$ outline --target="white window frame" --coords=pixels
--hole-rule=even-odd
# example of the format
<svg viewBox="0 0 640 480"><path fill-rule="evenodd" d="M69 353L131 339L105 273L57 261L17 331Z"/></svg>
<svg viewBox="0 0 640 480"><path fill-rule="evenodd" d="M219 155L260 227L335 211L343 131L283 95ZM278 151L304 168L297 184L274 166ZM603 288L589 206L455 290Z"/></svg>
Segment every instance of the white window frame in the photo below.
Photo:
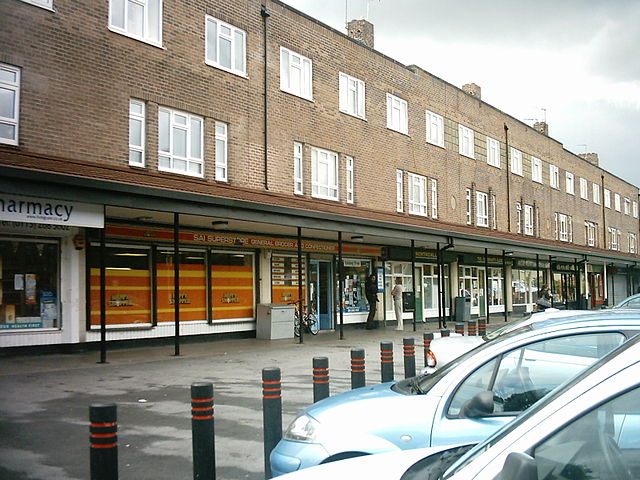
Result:
<svg viewBox="0 0 640 480"><path fill-rule="evenodd" d="M572 220L571 216L566 214L560 213L556 213L556 222L557 240L564 242L572 242Z"/></svg>
<svg viewBox="0 0 640 480"><path fill-rule="evenodd" d="M408 135L408 105L407 101L389 93L386 94L387 104L387 128L403 134Z"/></svg>
<svg viewBox="0 0 640 480"><path fill-rule="evenodd" d="M470 189L466 189L465 195L466 207L466 222L467 226L472 224L472 193Z"/></svg>
<svg viewBox="0 0 640 480"><path fill-rule="evenodd" d="M215 181L228 182L228 125L223 122L215 121L215 139L216 143L215 158Z"/></svg>
<svg viewBox="0 0 640 480"><path fill-rule="evenodd" d="M19 141L19 127L20 105L21 75L21 69L4 63L0 63L0 71L9 72L11 76L15 76L15 81L4 80L0 80L0 89L1 89L13 92L13 117L4 117L0 116L0 125L7 125L13 129L14 134L12 138L6 137L0 137L0 143L14 145L18 145Z"/></svg>
<svg viewBox="0 0 640 480"><path fill-rule="evenodd" d="M158 170L192 176L199 177L204 177L204 167L203 156L204 145L203 141L204 119L195 115L165 107L159 107L159 118L164 112L169 114L169 150L161 150L161 123L159 119L158 123ZM186 139L185 138L186 154L184 157L174 154L174 139L176 130L185 131ZM200 157L192 156L192 121L198 122L200 126L199 138L200 146ZM167 157L171 165L168 167L160 165L160 157ZM175 162L185 162L186 169L175 168ZM200 169L199 173L191 171L190 165L199 165ZM186 122L184 124L177 121L177 117L184 117Z"/></svg>
<svg viewBox="0 0 640 480"><path fill-rule="evenodd" d="M346 172L346 203L350 204L354 204L354 159L350 156L346 156L345 158L346 166L345 164Z"/></svg>
<svg viewBox="0 0 640 480"><path fill-rule="evenodd" d="M313 72L312 61L308 58L284 47L280 47L280 90L313 102L313 91L312 82Z"/></svg>
<svg viewBox="0 0 640 480"><path fill-rule="evenodd" d="M437 179L431 179L431 218L438 218L438 202L437 183Z"/></svg>
<svg viewBox="0 0 640 480"><path fill-rule="evenodd" d="M109 30L155 46L162 47L163 0L109 0ZM142 24L140 27L143 33L139 34L132 30L129 24L129 18L130 10L129 6L134 6L143 9ZM116 25L116 7L121 8L122 21L122 25ZM157 38L154 38L151 32L153 24L157 22L154 29L157 29Z"/></svg>
<svg viewBox="0 0 640 480"><path fill-rule="evenodd" d="M129 166L145 167L146 161L145 149L146 139L146 106L144 101L130 99L129 106ZM132 143L131 135L132 133L132 122L140 122L140 143L139 145ZM140 161L136 161L132 158L137 152L140 157ZM135 111L135 107L138 107L139 111Z"/></svg>
<svg viewBox="0 0 640 480"><path fill-rule="evenodd" d="M312 197L330 200L339 201L339 161L338 154L334 152L319 148L313 146L312 151ZM327 183L320 183L319 174L319 170L323 165L327 172Z"/></svg>
<svg viewBox="0 0 640 480"><path fill-rule="evenodd" d="M526 204L524 206L524 234L528 236L534 236L534 206Z"/></svg>
<svg viewBox="0 0 640 480"><path fill-rule="evenodd" d="M581 177L579 181L580 183L580 197L585 200L588 200L588 181L584 178Z"/></svg>
<svg viewBox="0 0 640 480"><path fill-rule="evenodd" d="M637 234L633 233L634 232L630 232L628 233L628 237L629 253L633 254L637 253Z"/></svg>
<svg viewBox="0 0 640 480"><path fill-rule="evenodd" d="M597 230L597 225L593 222L589 221L585 221L585 241L586 245L594 247L596 246Z"/></svg>
<svg viewBox="0 0 640 480"><path fill-rule="evenodd" d="M486 147L487 149L487 164L493 166L497 168L501 168L500 149L500 142L488 136L487 137Z"/></svg>
<svg viewBox="0 0 640 480"><path fill-rule="evenodd" d="M631 214L631 201L630 199L625 197L624 200L624 214L628 216Z"/></svg>
<svg viewBox="0 0 640 480"><path fill-rule="evenodd" d="M303 177L304 179L303 168L303 144L299 142L294 142L294 194L299 195L304 195Z"/></svg>
<svg viewBox="0 0 640 480"><path fill-rule="evenodd" d="M459 136L459 153L464 156L475 159L474 142L474 131L471 129L461 124L459 124L458 132Z"/></svg>
<svg viewBox="0 0 640 480"><path fill-rule="evenodd" d="M26 3L48 10L53 11L54 11L53 2L53 0L20 0Z"/></svg>
<svg viewBox="0 0 640 480"><path fill-rule="evenodd" d="M440 147L444 148L444 118L440 115L425 109L426 125L426 142Z"/></svg>
<svg viewBox="0 0 640 480"><path fill-rule="evenodd" d="M611 250L618 251L620 250L620 232L617 228L613 227L607 227L608 234L607 241L607 248Z"/></svg>
<svg viewBox="0 0 640 480"><path fill-rule="evenodd" d="M532 168L532 181L543 184L543 173L542 160L536 157L531 156Z"/></svg>
<svg viewBox="0 0 640 480"><path fill-rule="evenodd" d="M600 205L601 204L601 200L600 185L596 183L592 183L592 193L593 203L596 204Z"/></svg>
<svg viewBox="0 0 640 480"><path fill-rule="evenodd" d="M616 193L614 193L614 205L615 209L617 212L621 212L622 208L621 207L621 198L620 194Z"/></svg>
<svg viewBox="0 0 640 480"><path fill-rule="evenodd" d="M408 175L408 213L423 216L428 216L427 203L427 177L409 172Z"/></svg>
<svg viewBox="0 0 640 480"><path fill-rule="evenodd" d="M520 202L516 202L516 231L518 234L522 233L522 203Z"/></svg>
<svg viewBox="0 0 640 480"><path fill-rule="evenodd" d="M638 218L639 212L638 206L638 202L637 201L633 201L632 204L632 215L634 218Z"/></svg>
<svg viewBox="0 0 640 480"><path fill-rule="evenodd" d="M361 119L365 119L365 85L364 81L360 80L345 73L339 71L339 110L344 113Z"/></svg>
<svg viewBox="0 0 640 480"><path fill-rule="evenodd" d="M511 172L516 175L523 176L523 167L522 152L514 147L510 147L511 157Z"/></svg>
<svg viewBox="0 0 640 480"><path fill-rule="evenodd" d="M566 171L568 172L565 172L565 187L566 193L571 195L575 195L575 181L574 174L570 172Z"/></svg>
<svg viewBox="0 0 640 480"><path fill-rule="evenodd" d="M489 204L489 198L487 193L476 191L476 225L483 227L489 227L489 214L488 210Z"/></svg>
<svg viewBox="0 0 640 480"><path fill-rule="evenodd" d="M550 184L551 188L557 189L561 188L559 186L559 169L556 165L550 164L549 167L550 180Z"/></svg>
<svg viewBox="0 0 640 480"><path fill-rule="evenodd" d="M396 172L396 212L404 212L403 189L403 171L398 169Z"/></svg>
<svg viewBox="0 0 640 480"><path fill-rule="evenodd" d="M246 77L246 33L245 31L223 21L209 15L205 15L205 64L212 66L239 76ZM229 42L230 47L230 65L223 65L220 61L220 50L222 41ZM212 42L214 45L214 49L209 48ZM223 30L229 30L229 33L223 32Z"/></svg>
<svg viewBox="0 0 640 480"><path fill-rule="evenodd" d="M603 196L604 200L604 207L610 209L611 209L611 193L609 189L606 188L605 187Z"/></svg>

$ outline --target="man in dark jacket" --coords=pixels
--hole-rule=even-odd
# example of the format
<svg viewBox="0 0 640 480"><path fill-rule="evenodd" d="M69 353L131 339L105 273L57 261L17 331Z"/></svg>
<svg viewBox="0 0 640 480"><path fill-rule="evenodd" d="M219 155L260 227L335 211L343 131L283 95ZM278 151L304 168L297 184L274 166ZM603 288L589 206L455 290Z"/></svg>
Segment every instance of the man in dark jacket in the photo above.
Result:
<svg viewBox="0 0 640 480"><path fill-rule="evenodd" d="M374 320L376 312L377 302L378 301L377 294L378 290L377 286L376 275L372 273L367 279L365 283L365 295L369 304L369 312L366 323L366 329L373 329L378 327L377 321Z"/></svg>

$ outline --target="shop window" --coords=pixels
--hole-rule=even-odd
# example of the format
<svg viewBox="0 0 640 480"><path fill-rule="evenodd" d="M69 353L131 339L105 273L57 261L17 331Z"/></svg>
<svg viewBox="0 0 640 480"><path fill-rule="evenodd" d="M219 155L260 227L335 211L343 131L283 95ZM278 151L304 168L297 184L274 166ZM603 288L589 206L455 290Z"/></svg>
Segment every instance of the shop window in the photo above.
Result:
<svg viewBox="0 0 640 480"><path fill-rule="evenodd" d="M489 285L488 289L489 299L489 305L493 306L496 305L503 305L504 296L503 293L503 277L501 268L489 268Z"/></svg>
<svg viewBox="0 0 640 480"><path fill-rule="evenodd" d="M59 245L56 241L16 239L14 240L0 239L0 331L23 329L60 328L59 271L59 260L60 256Z"/></svg>
<svg viewBox="0 0 640 480"><path fill-rule="evenodd" d="M207 320L206 308L206 280L205 253L203 252L181 250L179 256L179 307L180 321ZM156 255L156 274L157 292L156 301L158 322L174 322L175 296L174 267L174 249L159 248Z"/></svg>
<svg viewBox="0 0 640 480"><path fill-rule="evenodd" d="M107 327L129 326L148 326L152 324L151 307L151 286L150 249L141 247L115 246L106 246L104 255L106 282L106 321ZM90 326L94 328L99 327L101 315L100 308L100 248L92 245L89 250L90 290Z"/></svg>
<svg viewBox="0 0 640 480"><path fill-rule="evenodd" d="M250 253L218 251L210 253L211 277L212 317L214 321L228 319L254 319L254 306L255 302L254 287L254 256Z"/></svg>
<svg viewBox="0 0 640 480"><path fill-rule="evenodd" d="M343 300L345 313L351 313L364 312L369 310L368 304L365 299L365 284L367 277L371 271L371 264L369 260L349 259L343 259L344 285Z"/></svg>
<svg viewBox="0 0 640 480"><path fill-rule="evenodd" d="M537 275L537 271L533 270L526 270L512 269L512 299L513 305L532 305L536 303L538 287L537 284L538 280Z"/></svg>
<svg viewBox="0 0 640 480"><path fill-rule="evenodd" d="M302 284L302 297L305 298L305 283L306 277L305 273L304 256L302 267L298 269L298 261L297 257L272 255L271 265L272 303L291 303L299 300L298 289L300 275L299 274L301 269Z"/></svg>
<svg viewBox="0 0 640 480"><path fill-rule="evenodd" d="M387 262L385 265L385 299L387 308L393 309L393 300L391 295L391 291L396 282L396 278L401 278L405 293L406 292L413 292L413 283L411 271L411 263L403 262ZM418 284L420 280L416 277L416 284Z"/></svg>
<svg viewBox="0 0 640 480"><path fill-rule="evenodd" d="M437 310L439 305L438 284L438 269L437 265L422 265L423 285L423 306L424 310ZM445 290L447 290L446 286L448 285L448 265L444 265L444 280ZM448 300L448 295L445 295L445 300Z"/></svg>

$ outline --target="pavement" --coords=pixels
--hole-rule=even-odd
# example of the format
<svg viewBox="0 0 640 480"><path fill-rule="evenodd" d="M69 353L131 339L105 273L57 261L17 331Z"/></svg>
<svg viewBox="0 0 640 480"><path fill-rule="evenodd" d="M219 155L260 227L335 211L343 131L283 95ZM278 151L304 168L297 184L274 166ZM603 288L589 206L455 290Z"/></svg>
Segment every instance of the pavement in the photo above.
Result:
<svg viewBox="0 0 640 480"><path fill-rule="evenodd" d="M380 382L380 341L393 341L396 379L404 378L402 338L414 338L416 345L416 366L418 370L423 366L422 333L428 331L437 332L437 322L418 323L415 333L411 323L405 323L405 331L396 331L394 325L375 329L345 328L343 340L336 331L320 332L318 336L305 335L303 345L296 339L270 340L250 339L216 340L181 344L181 356L175 357L173 345L107 350L107 363L99 364L99 351L63 354L0 356L0 480L80 480L89 478L89 404L111 402L117 404L119 478L130 480L193 479L190 407L190 384L206 381L214 383L217 480L246 479L264 479L261 370L266 367L280 367L282 375L283 428L287 426L299 410L312 402L312 357L317 356L329 357L330 393L334 395L350 389L350 349L365 348L366 380L368 385ZM492 320L489 328L504 325L503 320Z"/></svg>

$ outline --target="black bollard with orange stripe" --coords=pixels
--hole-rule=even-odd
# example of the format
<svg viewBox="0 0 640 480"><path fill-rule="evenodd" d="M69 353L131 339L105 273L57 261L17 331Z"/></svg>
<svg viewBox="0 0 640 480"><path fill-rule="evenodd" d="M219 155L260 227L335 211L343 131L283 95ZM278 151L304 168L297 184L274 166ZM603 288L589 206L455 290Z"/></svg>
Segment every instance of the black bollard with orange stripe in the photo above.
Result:
<svg viewBox="0 0 640 480"><path fill-rule="evenodd" d="M364 387L366 383L365 376L365 349L351 349L351 388L353 389L357 388Z"/></svg>
<svg viewBox="0 0 640 480"><path fill-rule="evenodd" d="M464 323L461 323L459 322L455 324L455 333L457 334L464 335Z"/></svg>
<svg viewBox="0 0 640 480"><path fill-rule="evenodd" d="M432 341L434 337L433 333L429 332L424 332L423 335L423 339L424 361L424 365L427 366L427 363L428 353L430 350L430 346Z"/></svg>
<svg viewBox="0 0 640 480"><path fill-rule="evenodd" d="M485 336L487 332L487 325L486 318L482 317L478 319L478 335L483 336Z"/></svg>
<svg viewBox="0 0 640 480"><path fill-rule="evenodd" d="M476 336L477 333L476 328L476 321L472 320L471 320L469 321L468 322L468 327L467 325L468 335L471 336Z"/></svg>
<svg viewBox="0 0 640 480"><path fill-rule="evenodd" d="M329 373L329 365L327 357L313 357L312 363L313 367L313 401L314 403L325 398L329 397L330 392Z"/></svg>
<svg viewBox="0 0 640 480"><path fill-rule="evenodd" d="M447 329L443 329L441 330L440 331L441 337L449 337L450 335L450 331Z"/></svg>
<svg viewBox="0 0 640 480"><path fill-rule="evenodd" d="M106 404L92 404L89 409L90 423L90 480L118 480L118 474L117 427L117 409L116 405L112 403Z"/></svg>
<svg viewBox="0 0 640 480"><path fill-rule="evenodd" d="M404 368L405 378L410 378L416 376L415 346L415 338L404 338L403 341Z"/></svg>
<svg viewBox="0 0 640 480"><path fill-rule="evenodd" d="M200 382L191 384L192 441L193 463L193 476L194 480L214 480L216 477L215 454L214 419L214 407L213 384L208 382Z"/></svg>
<svg viewBox="0 0 640 480"><path fill-rule="evenodd" d="M394 371L393 348L393 342L380 342L381 366L381 383L389 382L394 380Z"/></svg>
<svg viewBox="0 0 640 480"><path fill-rule="evenodd" d="M265 479L270 479L272 476L269 459L270 454L282 437L282 409L281 386L281 373L279 368L275 367L267 367L262 370L263 411L264 451Z"/></svg>

